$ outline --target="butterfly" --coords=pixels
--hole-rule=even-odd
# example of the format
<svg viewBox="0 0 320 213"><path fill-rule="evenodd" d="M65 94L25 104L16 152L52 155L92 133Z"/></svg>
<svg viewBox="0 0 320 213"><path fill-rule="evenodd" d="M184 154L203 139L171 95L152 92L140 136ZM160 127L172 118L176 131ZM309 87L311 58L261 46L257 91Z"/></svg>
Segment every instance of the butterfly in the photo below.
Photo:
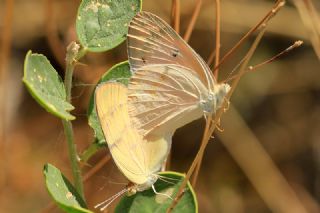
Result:
<svg viewBox="0 0 320 213"><path fill-rule="evenodd" d="M171 135L167 134L156 138L146 140L143 137L132 124L129 117L127 101L127 87L119 83L113 82L107 82L97 86L95 93L95 99L97 114L112 157L115 163L120 170L133 184L115 195L109 199L97 205L96 207L104 206L100 210L105 209L110 203L125 192L129 192L133 194L137 191L143 191L152 187L154 191L158 194L154 188L153 185L159 177L157 174L161 167L167 157L171 144Z"/></svg>
<svg viewBox="0 0 320 213"><path fill-rule="evenodd" d="M127 47L130 67L133 74L129 82L128 89L128 101L129 115L133 124L138 130L141 135L148 138L154 135L160 136L168 133L172 134L178 128L192 121L202 117L214 116L215 112L220 108L226 95L231 87L227 84L217 82L207 64L167 23L157 16L149 12L140 12L130 21L127 39Z"/></svg>
<svg viewBox="0 0 320 213"><path fill-rule="evenodd" d="M159 177L158 173L166 159L170 149L172 135L176 129L190 122L203 116L212 116L221 105L224 98L230 88L228 84L218 84L207 65L173 29L160 18L148 12L140 12L130 21L129 26L127 44L130 68L132 74L128 87L116 82L108 82L100 85L96 88L95 97L96 109L101 126L113 159L120 170L133 184L130 191L143 191L153 186ZM111 202L130 189L125 189L99 205L104 205L103 209Z"/></svg>

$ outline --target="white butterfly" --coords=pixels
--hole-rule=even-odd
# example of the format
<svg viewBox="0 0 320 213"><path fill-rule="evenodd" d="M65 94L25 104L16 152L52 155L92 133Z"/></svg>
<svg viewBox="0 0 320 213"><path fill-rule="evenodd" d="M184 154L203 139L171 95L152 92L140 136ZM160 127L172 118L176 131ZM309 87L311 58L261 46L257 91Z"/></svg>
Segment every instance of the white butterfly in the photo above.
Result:
<svg viewBox="0 0 320 213"><path fill-rule="evenodd" d="M128 97L129 113L132 120L133 124L143 136L171 134L178 128L190 122L203 116L213 116L216 111L221 105L230 88L229 84L219 84L215 79L210 69L199 55L164 21L152 13L146 12L140 12L130 22L127 42L129 59L130 66L133 73L128 86Z"/></svg>
<svg viewBox="0 0 320 213"><path fill-rule="evenodd" d="M111 82L103 84L97 87L95 97L97 112L109 149L116 164L123 174L134 184L131 190L142 191L151 187L159 177L158 173L167 156L171 146L171 137L176 129L202 116L212 116L220 106L230 87L226 84L218 84L214 78L208 66L176 32L160 18L148 12L141 12L132 19L129 25L128 40L128 47L129 61L133 74L130 80L128 88L119 83ZM125 189L99 205L104 205L103 209L116 198L129 190Z"/></svg>

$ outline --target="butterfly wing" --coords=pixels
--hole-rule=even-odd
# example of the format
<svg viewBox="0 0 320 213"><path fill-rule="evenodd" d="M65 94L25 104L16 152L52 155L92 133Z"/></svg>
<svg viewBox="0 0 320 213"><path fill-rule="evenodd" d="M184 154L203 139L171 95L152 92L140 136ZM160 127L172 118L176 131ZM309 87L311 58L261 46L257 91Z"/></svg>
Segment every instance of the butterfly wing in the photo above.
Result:
<svg viewBox="0 0 320 213"><path fill-rule="evenodd" d="M162 164L167 156L171 142L171 136L169 135L165 138L155 138L149 141L144 140L135 128L131 124L128 113L127 96L127 88L121 84L113 82L109 82L100 85L97 87L95 95L96 106L97 112L109 149L116 164L123 174L132 182L136 184L143 184L147 182L150 175L160 170Z"/></svg>
<svg viewBox="0 0 320 213"><path fill-rule="evenodd" d="M127 44L128 50L129 61L131 69L134 72L147 65L158 64L174 64L183 66L189 68L189 71L196 72L204 85L211 91L215 82L215 81L210 69L200 56L164 21L160 18L153 14L148 12L140 12L132 19L129 25Z"/></svg>
<svg viewBox="0 0 320 213"><path fill-rule="evenodd" d="M208 93L208 91L203 83L201 82L197 73L190 71L188 68L177 65L149 65L141 68L134 73L131 78L128 87L128 101L129 113L133 124L143 136L153 133L159 135L168 132L173 132L178 128L190 122L203 116L203 110L200 105L201 100L205 100Z"/></svg>

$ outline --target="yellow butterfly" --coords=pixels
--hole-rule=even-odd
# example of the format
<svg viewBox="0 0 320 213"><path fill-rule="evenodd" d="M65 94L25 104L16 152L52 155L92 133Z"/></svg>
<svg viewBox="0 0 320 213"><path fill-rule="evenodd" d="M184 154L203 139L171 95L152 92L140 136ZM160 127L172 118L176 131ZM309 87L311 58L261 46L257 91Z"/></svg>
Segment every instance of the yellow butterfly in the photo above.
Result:
<svg viewBox="0 0 320 213"><path fill-rule="evenodd" d="M230 88L228 84L219 84L215 79L209 67L196 52L164 21L152 13L146 12L140 12L130 21L127 43L130 67L133 73L128 86L128 98L129 114L135 127L144 136L156 135L160 136L169 132L173 132L178 128L190 122L203 116L207 117L212 116L221 105Z"/></svg>
<svg viewBox="0 0 320 213"><path fill-rule="evenodd" d="M167 134L161 137L145 140L142 136L132 124L129 119L127 100L127 89L123 84L112 82L101 84L96 88L95 96L95 100L97 112L103 132L111 154L116 165L121 171L134 185L124 190L107 200L97 205L96 207L102 206L101 210L107 207L111 202L122 194L128 191L135 193L135 191L142 191L154 186L153 185L159 177L157 174L166 158L170 149L171 143L171 135Z"/></svg>

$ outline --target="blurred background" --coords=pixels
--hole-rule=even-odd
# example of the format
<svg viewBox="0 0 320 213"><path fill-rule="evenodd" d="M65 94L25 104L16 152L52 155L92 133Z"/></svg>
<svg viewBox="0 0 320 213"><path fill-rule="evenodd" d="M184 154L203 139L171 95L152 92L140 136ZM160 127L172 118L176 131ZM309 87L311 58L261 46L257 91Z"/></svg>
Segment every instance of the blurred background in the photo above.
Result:
<svg viewBox="0 0 320 213"><path fill-rule="evenodd" d="M297 40L304 40L303 45L274 61L243 77L231 100L230 109L222 116L221 125L223 132L217 131L214 139L210 141L206 150L196 189L199 201L199 212L319 212L320 185L320 21L316 14L320 9L320 2L316 0L297 0L289 2L269 24L267 31L250 64L255 65L270 58L290 46ZM24 58L28 50L46 55L57 70L63 77L65 48L72 40L77 40L75 30L75 21L79 0L0 0L0 37L1 104L0 173L0 212L61 212L56 208L50 208L51 199L46 191L42 170L45 163L49 162L57 167L71 179L71 173L61 121L48 113L35 102L22 83L23 67ZM90 53L81 62L86 65L77 66L74 74L73 105L77 107L72 113L78 118L73 122L78 152L82 152L94 141L93 132L87 124L86 112L92 89L100 77L113 65L127 59L125 43L106 53ZM272 8L274 1L268 0L222 0L221 5L221 54L223 55ZM201 10L189 43L206 61L215 47L215 0L183 0L181 4L181 32L183 36L196 4L202 1ZM200 144L205 120L199 120L179 129L174 136L173 140L171 170L186 172ZM126 180L110 160L85 183L86 196L90 207L118 192L125 186ZM254 33L220 68L219 81L225 80L232 69L238 64L250 46L256 35ZM144 0L142 10L151 11L170 23L171 1ZM88 171L107 154L108 150L104 147L83 166L83 174Z"/></svg>

